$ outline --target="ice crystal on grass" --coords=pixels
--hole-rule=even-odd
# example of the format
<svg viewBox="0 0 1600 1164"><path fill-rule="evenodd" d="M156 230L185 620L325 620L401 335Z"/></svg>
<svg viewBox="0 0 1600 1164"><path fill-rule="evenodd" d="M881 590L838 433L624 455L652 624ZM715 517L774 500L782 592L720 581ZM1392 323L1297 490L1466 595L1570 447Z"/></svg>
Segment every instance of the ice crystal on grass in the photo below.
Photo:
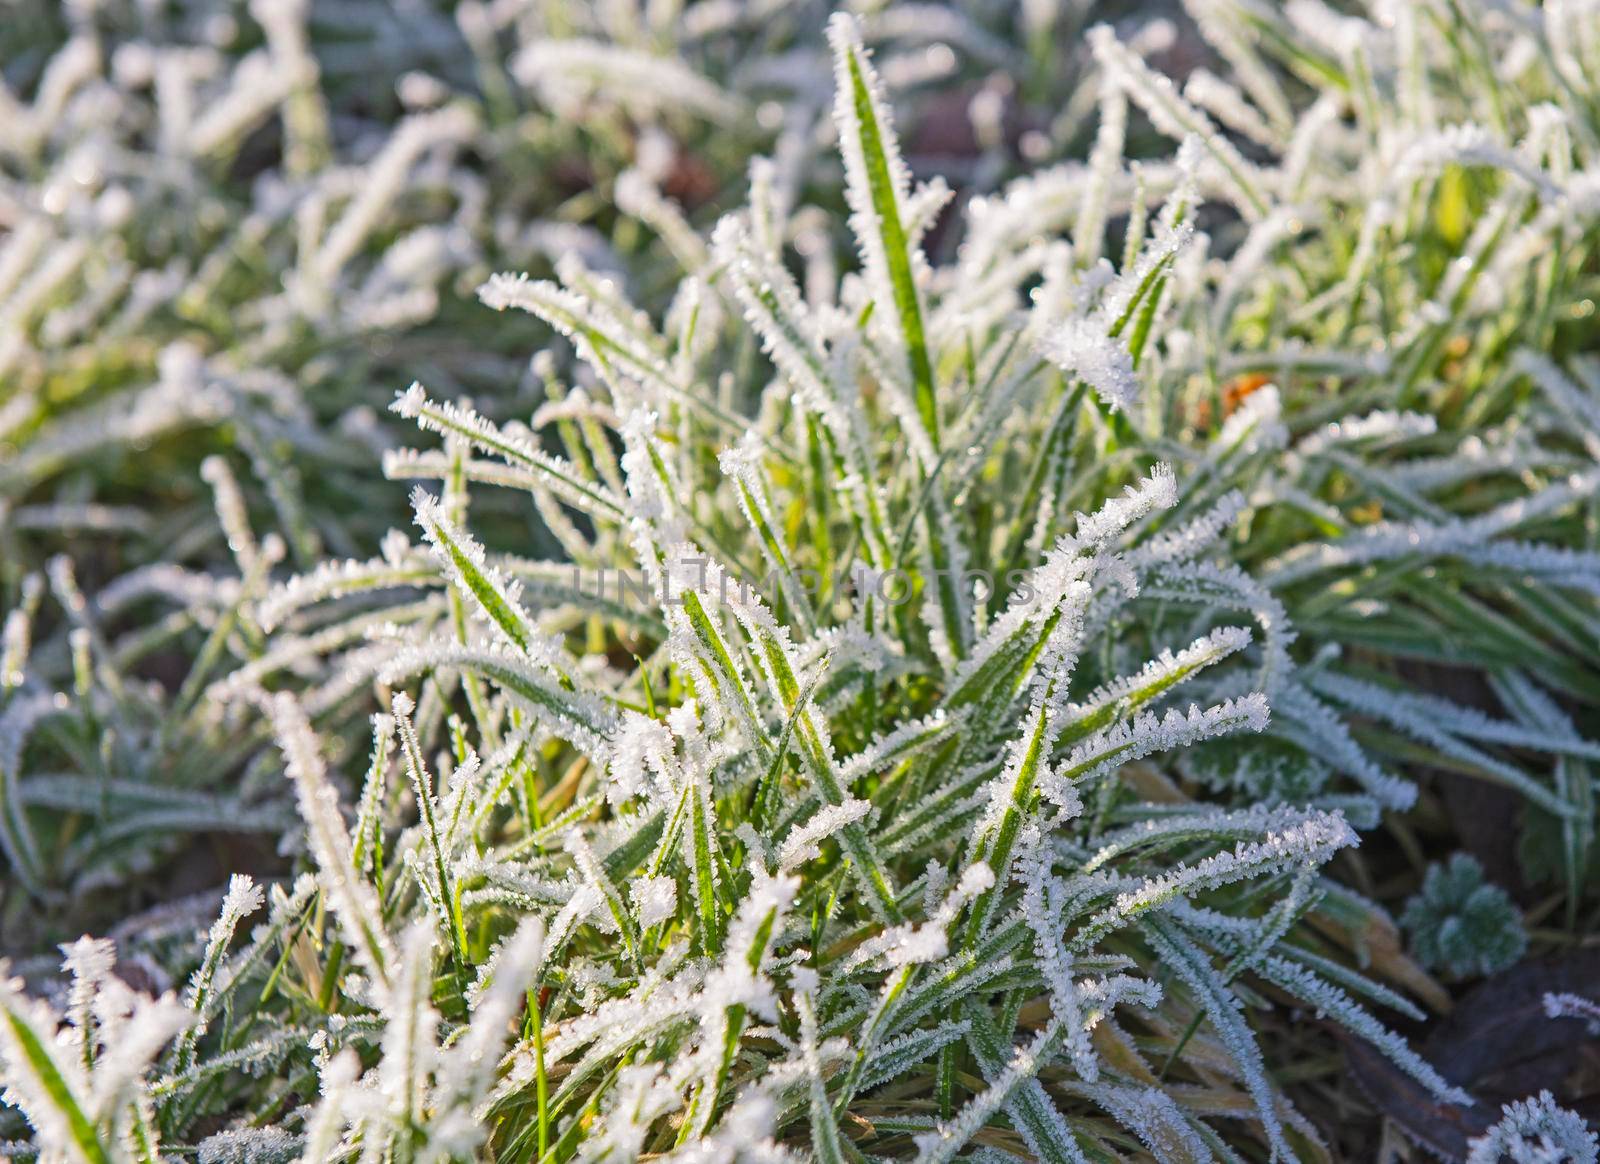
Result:
<svg viewBox="0 0 1600 1164"><path fill-rule="evenodd" d="M1600 1004L1586 997L1569 992L1545 993L1542 1000L1544 1012L1551 1019L1575 1019L1583 1022L1591 1035L1600 1034Z"/></svg>
<svg viewBox="0 0 1600 1164"><path fill-rule="evenodd" d="M1125 410L1132 407L1136 398L1137 383L1130 354L1119 341L1105 334L1102 326L1089 319L1067 321L1047 337L1042 346L1043 353L1065 371L1081 378L1092 387L1108 407Z"/></svg>
<svg viewBox="0 0 1600 1164"><path fill-rule="evenodd" d="M243 1128L216 1133L201 1141L197 1150L200 1164L288 1164L300 1158L303 1145L301 1138L280 1127Z"/></svg>

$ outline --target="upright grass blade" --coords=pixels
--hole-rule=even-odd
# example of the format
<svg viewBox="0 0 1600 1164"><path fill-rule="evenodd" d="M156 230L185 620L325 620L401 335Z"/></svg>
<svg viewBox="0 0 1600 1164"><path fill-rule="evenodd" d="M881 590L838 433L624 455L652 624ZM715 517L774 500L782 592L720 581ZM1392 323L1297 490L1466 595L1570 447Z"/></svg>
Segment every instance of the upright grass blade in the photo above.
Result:
<svg viewBox="0 0 1600 1164"><path fill-rule="evenodd" d="M852 226L867 269L870 289L894 308L899 328L897 340L907 355L916 410L934 450L938 450L940 433L939 409L924 329L921 302L915 276L915 254L903 221L909 181L896 136L880 94L881 84L868 60L853 18L840 12L831 19L827 32L834 51L837 86L835 112L847 174L847 193L852 211Z"/></svg>
<svg viewBox="0 0 1600 1164"><path fill-rule="evenodd" d="M0 979L0 1059L11 1094L52 1149L66 1158L76 1157L92 1164L111 1164L112 1158L87 1105L87 1088L76 1072L58 1060L52 1052L55 1025L44 1005L27 1000L14 982Z"/></svg>

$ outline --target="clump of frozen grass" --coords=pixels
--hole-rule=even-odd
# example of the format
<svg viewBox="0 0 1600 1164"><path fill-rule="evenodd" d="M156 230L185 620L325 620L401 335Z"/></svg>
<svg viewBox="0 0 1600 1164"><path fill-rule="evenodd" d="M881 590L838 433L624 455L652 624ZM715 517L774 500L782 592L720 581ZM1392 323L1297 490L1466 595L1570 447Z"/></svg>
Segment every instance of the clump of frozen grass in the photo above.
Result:
<svg viewBox="0 0 1600 1164"><path fill-rule="evenodd" d="M131 6L65 8L66 41L52 57L48 40L14 56L0 141L0 167L18 184L0 254L0 367L8 385L0 431L11 452L0 472L3 524L20 568L34 547L77 534L139 547L150 537L200 536L169 471L235 445L249 459L249 492L272 509L301 565L313 564L327 531L305 493L321 485L339 458L371 453L345 371L327 366L375 334L422 328L432 321L452 280L480 260L489 227L468 191L475 179L458 164L460 150L479 137L478 118L465 102L413 110L392 128L343 120L349 76L311 54L306 3L256 4L235 17L205 22L198 12L168 22ZM369 69L397 78L404 65L375 53ZM152 472L138 461L153 448L170 462ZM165 504L159 536L141 504ZM66 501L49 519L29 511L52 500Z"/></svg>
<svg viewBox="0 0 1600 1164"><path fill-rule="evenodd" d="M128 0L55 6L24 2L8 27L0 89L0 171L7 188L0 252L0 524L11 574L78 537L105 541L127 557L152 559L211 532L193 498L193 469L207 453L244 453L241 482L250 505L273 514L299 567L379 537L398 507L363 513L349 472L394 439L373 412L370 385L395 380L419 351L452 388L509 403L500 389L526 376L515 337L450 309L493 265L548 270L563 255L662 285L660 262L631 220L611 228L619 206L668 236L694 239L686 215L743 175L751 153L779 136L785 184L809 161L823 97L811 68L825 56L818 10L769 13L757 37L740 11L652 12L647 47L636 20L588 5L359 5L326 14L305 0L256 0L220 13L201 3L162 13ZM932 54L925 29L887 23L881 38L905 57L939 56L945 77L1016 60L992 35L952 12ZM764 36L801 44L798 70L775 70Z"/></svg>
<svg viewBox="0 0 1600 1164"><path fill-rule="evenodd" d="M1582 208L1590 147L1581 68L1494 79L1481 102L1459 84L1460 46L1395 37L1394 69L1370 68L1392 24L1248 9L1202 23L1240 77L1173 90L1106 30L1094 35L1105 104L1092 167L1051 170L985 200L948 258L924 245L948 192L904 164L874 62L847 18L831 27L838 132L859 273L835 280L795 181L752 166L751 202L702 238L637 173L624 200L687 268L667 311L639 311L621 278L568 258L557 282L494 277L483 301L540 315L580 357L567 394L552 359L534 429L412 387L393 409L443 446L388 456L391 475L412 480L416 533L385 538L381 554L268 580L285 548L255 534L224 465L206 471L240 578L180 705L252 739L270 722L284 761L246 745L257 776L300 807L309 875L271 891L257 931L230 939L256 898L242 885L187 955L185 1003L130 997L99 946L68 955L82 985L55 1010L6 986L5 1078L41 1154L142 1159L191 1147L204 1158L745 1158L962 1155L987 1128L1044 1160L1101 1159L1134 1143L1202 1158L1216 1146L1291 1160L1316 1151L1316 1132L1283 1095L1259 1034L1284 994L1369 1041L1444 1102L1465 1100L1368 1009L1421 1013L1385 982L1419 982L1409 963L1348 969L1388 919L1326 879L1328 860L1415 795L1402 756L1513 786L1558 826L1570 885L1587 871L1594 748L1565 710L1594 684L1570 645L1593 627L1594 563L1578 530L1597 483L1584 421L1593 378L1552 321L1513 366L1504 338L1534 300L1553 322L1577 289L1591 231L1549 208ZM35 583L6 627L1 761L8 863L32 871L50 851L18 789L24 752L57 700L28 671ZM1441 642L1490 677L1502 716L1395 687L1393 661L1433 659ZM637 53L586 46L549 78L546 99L574 110L652 76ZM86 727L121 679L86 618L69 643ZM529 507L563 557L505 551L491 497L501 491ZM1185 143L1171 165L1122 166L1129 107ZM1297 126L1280 109L1279 66L1340 80ZM82 1033L99 999L137 1029L120 1057ZM1502 1140L1561 1131L1548 1103L1510 1111ZM358 753L347 726L376 680L386 708ZM1271 21L1273 61L1234 35L1240 19ZM194 386L196 361L180 350L169 362L174 382ZM57 570L63 611L90 610ZM648 91L620 108L672 116ZM1569 244L1542 267L1528 259L1556 235ZM1401 158L1405 187L1370 197ZM1103 225L1126 220L1117 262ZM1491 129L1440 132L1456 114Z"/></svg>
<svg viewBox="0 0 1600 1164"><path fill-rule="evenodd" d="M1129 763L1269 724L1271 696L1296 682L1269 596L1210 562L1228 514L1181 515L1182 490L1168 466L1136 458L1108 501L1073 516L1062 491L1074 442L1113 424L1070 380L1044 373L1033 351L1064 307L1046 294L1030 309L1013 282L982 325L965 321L958 287L918 247L914 214L925 198L898 161L893 126L852 21L833 23L839 127L864 274L838 293L865 330L806 302L742 214L714 236L726 334L668 336L576 266L564 286L495 282L485 298L540 313L572 337L620 419L620 449L579 437L559 456L475 413L408 390L395 409L447 438L445 459L402 466L444 484L412 499L433 578L418 579L410 548L313 576L265 599L274 621L364 589L443 584L441 599L373 630L378 656L345 662L419 693L394 692L351 827L303 698L263 694L305 823L316 881L277 899L274 915L324 954L272 973L283 1002L190 1040L134 1094L149 1118L134 1127L27 1095L35 1128L50 1150L85 1119L128 1150L189 1134L207 1059L271 1042L270 1030L309 1029L309 1057L277 1073L313 1072L321 1099L286 1116L314 1160L349 1151L450 1158L490 1145L498 1159L541 1159L549 1152L766 1152L803 1140L823 1159L844 1159L847 1140L946 1159L1003 1118L1041 1158L1079 1160L1115 1133L1210 1136L1204 1111L1101 1089L1052 1093L1040 1073L1062 1054L1092 1084L1113 1044L1141 1063L1220 1055L1270 1152L1287 1159L1310 1132L1277 1089L1232 985L1246 964L1366 1036L1382 1030L1354 997L1316 975L1295 919L1316 905L1316 870L1356 838L1337 803L1258 809L1159 803L1123 775ZM575 575L554 603L541 564L490 554L466 531L475 481L499 480L585 519L564 533L597 593ZM1151 341L1188 195L1178 196L1144 253L1099 288L1102 325L1131 324L1125 376ZM711 362L743 333L771 352L776 370L734 455L698 455L730 441L726 405L697 391ZM923 1092L935 1118L862 1126L852 1118L887 1082ZM1260 886L1299 886L1268 914L1272 945L1239 964L1233 923L1255 924ZM1355 748L1314 694L1298 686L1289 721ZM1002 418L1025 400L1060 431L1041 443ZM1398 1063L1446 1100L1462 1097L1389 1036ZM1143 620L1144 587L1192 615L1169 626ZM207 955L190 993L197 1015L217 989L218 957ZM1233 587L1244 621L1219 625L1210 584ZM1021 459L1029 489L1004 488L982 468ZM217 693L247 694L271 673L254 670ZM1160 644L1147 665L1110 647ZM1165 986L1144 970L1155 958L1178 970ZM905 426L915 429L907 457L891 457ZM1371 781L1369 796L1396 796L1393 779ZM260 559L241 525L235 552ZM394 820L402 782L415 809ZM622 595L622 569L644 582Z"/></svg>
<svg viewBox="0 0 1600 1164"><path fill-rule="evenodd" d="M413 551L341 580L325 556L347 557L408 522L403 491L374 489L379 461L409 424L385 413L370 391L413 367L499 420L530 408L536 392L556 393L552 364L528 372L524 335L462 302L493 264L548 272L560 257L669 289L677 276L620 205L661 232L695 240L686 215L730 181L742 181L751 151L781 133L784 183L805 167L823 111L805 75L756 76L767 50L736 13L654 13L648 51L631 22L581 4L520 13L504 5L358 5L330 13L301 1L163 10L117 0L102 5L22 5L5 29L0 87L0 171L5 187L0 262L0 605L16 635L38 631L6 679L35 708L68 691L74 708L12 725L14 834L45 831L44 852L10 845L28 889L76 895L167 866L184 837L232 818L250 832L279 830L283 813L254 810L283 791L263 778L260 726L196 698L220 673L248 664L259 677L291 671L306 680L342 644L336 633L264 646L278 610L253 605L280 562L259 560L250 543L274 529L290 565L314 578L291 602L384 578L429 582ZM37 597L46 563L63 551L74 557L87 606L72 617ZM956 48L950 68L1002 63L974 23L955 16L940 29ZM775 13L764 29L826 58L818 12ZM359 724L355 686L321 672L311 706L341 706ZM576 384L562 424L592 440L600 431ZM929 52L918 28L884 29L884 43ZM89 670L75 676L70 632L88 635ZM564 529L554 515L538 550L559 557ZM800 91L789 120L757 115ZM553 175L578 170L582 191Z"/></svg>

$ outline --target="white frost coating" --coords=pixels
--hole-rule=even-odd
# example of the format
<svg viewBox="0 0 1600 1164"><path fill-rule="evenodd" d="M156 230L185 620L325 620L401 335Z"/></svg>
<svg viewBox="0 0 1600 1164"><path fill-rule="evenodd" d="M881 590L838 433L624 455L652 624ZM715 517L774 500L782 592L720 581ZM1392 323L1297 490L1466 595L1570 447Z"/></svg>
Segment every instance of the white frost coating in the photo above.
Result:
<svg viewBox="0 0 1600 1164"><path fill-rule="evenodd" d="M1248 138L1256 145L1277 152L1286 144L1280 133L1266 122L1260 111L1253 107L1239 89L1204 68L1199 68L1190 73L1185 81L1183 95L1186 100L1216 117L1224 126Z"/></svg>
<svg viewBox="0 0 1600 1164"><path fill-rule="evenodd" d="M1569 420L1580 426L1585 443L1591 456L1600 459L1600 394L1584 391L1570 379L1544 354L1523 348L1514 357L1514 367L1529 376Z"/></svg>
<svg viewBox="0 0 1600 1164"><path fill-rule="evenodd" d="M1543 996L1542 1003L1545 1014L1551 1018L1576 1018L1585 1021L1593 1032L1600 1024L1600 1004L1588 998L1569 992L1547 993Z"/></svg>
<svg viewBox="0 0 1600 1164"><path fill-rule="evenodd" d="M1332 422L1306 435L1294 446L1297 453L1304 456L1313 456L1325 453L1339 445L1364 441L1405 441L1433 435L1437 430L1437 421L1432 415L1384 410Z"/></svg>
<svg viewBox="0 0 1600 1164"><path fill-rule="evenodd" d="M1131 721L1120 722L1075 746L1059 768L1045 775L1040 788L1066 810L1076 808L1077 797L1073 784L1090 782L1133 760L1237 730L1260 732L1267 726L1269 711L1265 694L1256 692L1203 709L1192 705L1186 713L1173 708L1161 716L1145 712Z"/></svg>
<svg viewBox="0 0 1600 1164"><path fill-rule="evenodd" d="M1600 471L1590 470L1573 475L1525 498L1511 500L1475 517L1439 522L1405 522L1385 521L1361 528L1333 543L1299 546L1269 564L1263 570L1264 581L1276 588L1322 571L1407 556L1452 555L1488 548L1492 539L1529 522L1593 496L1600 487ZM1526 555L1525 567L1538 570L1537 555ZM1521 562L1525 556L1512 553L1509 562Z"/></svg>
<svg viewBox="0 0 1600 1164"><path fill-rule="evenodd" d="M834 116L846 173L846 196L851 212L851 229L860 250L869 294L878 311L896 311L888 257L872 195L867 156L863 144L863 128L854 97L853 69L859 71L868 91L868 114L880 131L880 142L888 168L888 178L900 223L908 222L907 205L911 179L892 132L881 132L891 121L880 83L871 67L854 18L842 12L832 15L827 29L834 60L835 90Z"/></svg>
<svg viewBox="0 0 1600 1164"><path fill-rule="evenodd" d="M439 572L418 553L406 552L367 560L330 560L322 562L309 573L296 575L272 588L256 605L256 617L265 630L274 630L300 610L327 600L386 588L437 585Z"/></svg>
<svg viewBox="0 0 1600 1164"><path fill-rule="evenodd" d="M647 929L673 918L677 908L677 884L672 878L661 876L644 876L631 881L629 890L641 927Z"/></svg>
<svg viewBox="0 0 1600 1164"><path fill-rule="evenodd" d="M865 819L872 810L869 801L851 798L838 805L825 805L814 815L785 838L778 854L779 870L787 872L820 854L820 843L850 824Z"/></svg>
<svg viewBox="0 0 1600 1164"><path fill-rule="evenodd" d="M1247 396L1226 421L1207 452L1208 459L1219 461L1229 456L1242 455L1247 456L1265 450L1281 448L1288 442L1288 432L1282 421L1282 404L1277 385L1268 384Z"/></svg>
<svg viewBox="0 0 1600 1164"><path fill-rule="evenodd" d="M1082 379L1089 384L1109 407L1124 411L1132 407L1137 397L1138 383L1127 347L1117 339L1107 336L1098 320L1076 319L1065 322L1046 335L1040 345L1040 352L1065 371Z"/></svg>
<svg viewBox="0 0 1600 1164"><path fill-rule="evenodd" d="M1410 184L1451 164L1486 166L1501 170L1520 179L1536 189L1542 199L1553 200L1561 194L1558 185L1519 153L1499 143L1487 129L1479 125L1469 123L1449 126L1423 134L1407 145L1400 155L1394 178L1397 183Z"/></svg>
<svg viewBox="0 0 1600 1164"><path fill-rule="evenodd" d="M1027 586L1016 590L1002 615L994 619L965 660L952 672L951 690L963 690L1006 643L1037 628L1059 613L1067 624L1056 631L1058 647L1072 646L1076 626L1095 591L1088 580L1116 564L1105 552L1106 545L1146 515L1171 507L1177 500L1176 481L1169 466L1157 465L1148 478L1126 488L1122 497L1109 500L1093 515L1077 514L1075 533L1063 535L1041 565L1027 575Z"/></svg>
<svg viewBox="0 0 1600 1164"><path fill-rule="evenodd" d="M1536 1096L1504 1105L1501 1120L1492 1126L1486 1134L1470 1141L1467 1164L1496 1164L1508 1158L1515 1164L1594 1164L1600 1152L1600 1140L1580 1116L1559 1106L1549 1091L1542 1091Z"/></svg>
<svg viewBox="0 0 1600 1164"><path fill-rule="evenodd" d="M677 791L681 778L673 753L676 746L672 729L661 721L630 711L624 711L615 736L608 771L611 781L607 796L614 803L625 803L632 798L641 796L660 804L668 803Z"/></svg>
<svg viewBox="0 0 1600 1164"><path fill-rule="evenodd" d="M328 782L320 747L301 706L289 694L279 694L266 700L279 746L284 755L321 883L354 953L364 970L378 986L387 988L391 968L397 956L390 935L384 925L376 896L368 883L352 875L351 844L339 809L338 794Z"/></svg>
<svg viewBox="0 0 1600 1164"><path fill-rule="evenodd" d="M1171 79L1153 71L1135 52L1121 42L1108 25L1097 25L1088 32L1091 48L1099 65L1145 112L1159 131L1178 141L1195 136L1218 164L1234 197L1235 206L1251 221L1267 213L1267 198L1272 189L1266 175L1247 161L1207 116L1179 95Z"/></svg>
<svg viewBox="0 0 1600 1164"><path fill-rule="evenodd" d="M1143 704L1153 695L1203 668L1219 661L1249 645L1252 635L1245 627L1224 627L1201 637L1175 654L1167 650L1148 662L1136 673L1118 678L1090 693L1083 701L1070 703L1066 712L1072 720L1077 720L1131 697Z"/></svg>
<svg viewBox="0 0 1600 1164"><path fill-rule="evenodd" d="M1024 855L1016 874L1023 884L1022 913L1032 934L1034 951L1052 998L1053 1012L1064 1021L1066 1050L1076 1072L1088 1082L1098 1079L1100 1064L1089 1038L1090 1030L1085 1020L1082 994L1073 974L1072 958L1064 942L1064 926L1060 920L1067 885L1051 873L1049 856L1040 828L1031 822L1024 829L1021 847Z"/></svg>
<svg viewBox="0 0 1600 1164"><path fill-rule="evenodd" d="M401 194L406 175L426 151L440 145L463 143L471 137L477 122L466 106L452 106L445 109L409 117L396 129L364 175L356 196L313 251L302 259L307 282L308 306L319 305L349 261L378 226L385 211Z"/></svg>
<svg viewBox="0 0 1600 1164"><path fill-rule="evenodd" d="M533 89L547 104L573 118L581 118L584 103L597 96L643 118L655 118L670 110L686 110L718 124L735 125L746 122L750 114L744 102L676 59L585 38L572 37L559 39L539 39L527 44L512 62L512 72L521 83Z"/></svg>
<svg viewBox="0 0 1600 1164"><path fill-rule="evenodd" d="M475 539L455 526L442 502L419 486L410 495L417 521L442 567L463 595L475 601L494 628L495 633L530 660L558 674L564 665L558 643L535 628L531 616L520 606L518 584L488 563L483 548Z"/></svg>
<svg viewBox="0 0 1600 1164"><path fill-rule="evenodd" d="M1062 1019L1054 1018L1027 1046L1016 1048L1003 1070L948 1123L940 1123L934 1130L915 1136L918 1151L916 1164L944 1164L953 1159L989 1121L991 1117L1007 1105L1014 1091L1026 1080L1031 1079L1044 1064L1062 1034Z"/></svg>
<svg viewBox="0 0 1600 1164"><path fill-rule="evenodd" d="M1185 561L1212 547L1221 535L1247 507L1247 501L1240 491L1231 490L1203 514L1172 530L1163 530L1144 540L1126 554L1125 561L1137 572L1162 564Z"/></svg>
<svg viewBox="0 0 1600 1164"><path fill-rule="evenodd" d="M535 472L544 486L560 499L578 509L614 518L622 515L622 503L603 486L582 480L569 463L545 453L525 437L502 429L470 409L451 403L438 404L430 400L420 384L415 383L398 395L390 407L398 415L416 421L421 428L442 434L462 437L484 451Z"/></svg>
<svg viewBox="0 0 1600 1164"><path fill-rule="evenodd" d="M567 739L597 762L605 762L618 721L611 706L591 691L567 688L549 669L530 663L521 652L500 644L455 645L445 644L399 649L384 663L379 673L380 681L393 685L421 672L442 668L465 668L485 676L499 684L557 737Z"/></svg>
<svg viewBox="0 0 1600 1164"><path fill-rule="evenodd" d="M1063 370L1089 384L1109 408L1128 412L1136 402L1139 384L1125 337L1134 325L1133 314L1136 304L1149 306L1151 296L1160 293L1155 277L1168 270L1195 236L1190 220L1197 197L1193 184L1197 143L1186 139L1177 159L1178 182L1165 203L1155 234L1121 274L1112 277L1104 260L1083 279L1084 293L1099 291L1099 303L1091 313L1081 306L1079 315L1047 326L1035 344L1040 353ZM1036 296L1036 315L1049 309L1050 299ZM1098 213L1098 205L1092 202L1085 209ZM1100 229L1091 222L1089 229Z"/></svg>
<svg viewBox="0 0 1600 1164"><path fill-rule="evenodd" d="M195 1018L183 1035L185 1052L192 1049L195 1040L204 1033L210 1018L219 1004L213 992L214 983L225 951L240 923L261 908L265 899L264 891L247 876L236 874L230 878L218 918L211 926L201 964L192 975L183 1001Z"/></svg>
<svg viewBox="0 0 1600 1164"><path fill-rule="evenodd" d="M1264 868L1282 868L1298 863L1323 864L1336 850L1357 844L1359 840L1340 814L1319 812L1278 831L1269 831L1261 842L1241 842L1231 853L1226 852L1207 857L1192 866L1182 866L1129 892L1118 895L1112 908L1089 922L1093 928L1139 913L1176 896L1180 891L1195 892L1199 887L1211 888L1260 873Z"/></svg>

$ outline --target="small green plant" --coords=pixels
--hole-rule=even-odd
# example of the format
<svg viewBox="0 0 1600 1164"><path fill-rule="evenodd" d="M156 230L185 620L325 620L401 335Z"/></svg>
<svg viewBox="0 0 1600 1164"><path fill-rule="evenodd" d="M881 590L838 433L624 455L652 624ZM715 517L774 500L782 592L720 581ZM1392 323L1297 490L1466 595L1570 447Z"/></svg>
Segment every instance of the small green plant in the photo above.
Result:
<svg viewBox="0 0 1600 1164"><path fill-rule="evenodd" d="M1470 855L1457 853L1446 863L1429 866L1419 893L1408 901L1401 922L1410 935L1413 954L1424 966L1443 969L1453 977L1482 976L1501 970L1518 960L1526 948L1527 938L1518 909L1503 889L1484 880L1482 866Z"/></svg>

